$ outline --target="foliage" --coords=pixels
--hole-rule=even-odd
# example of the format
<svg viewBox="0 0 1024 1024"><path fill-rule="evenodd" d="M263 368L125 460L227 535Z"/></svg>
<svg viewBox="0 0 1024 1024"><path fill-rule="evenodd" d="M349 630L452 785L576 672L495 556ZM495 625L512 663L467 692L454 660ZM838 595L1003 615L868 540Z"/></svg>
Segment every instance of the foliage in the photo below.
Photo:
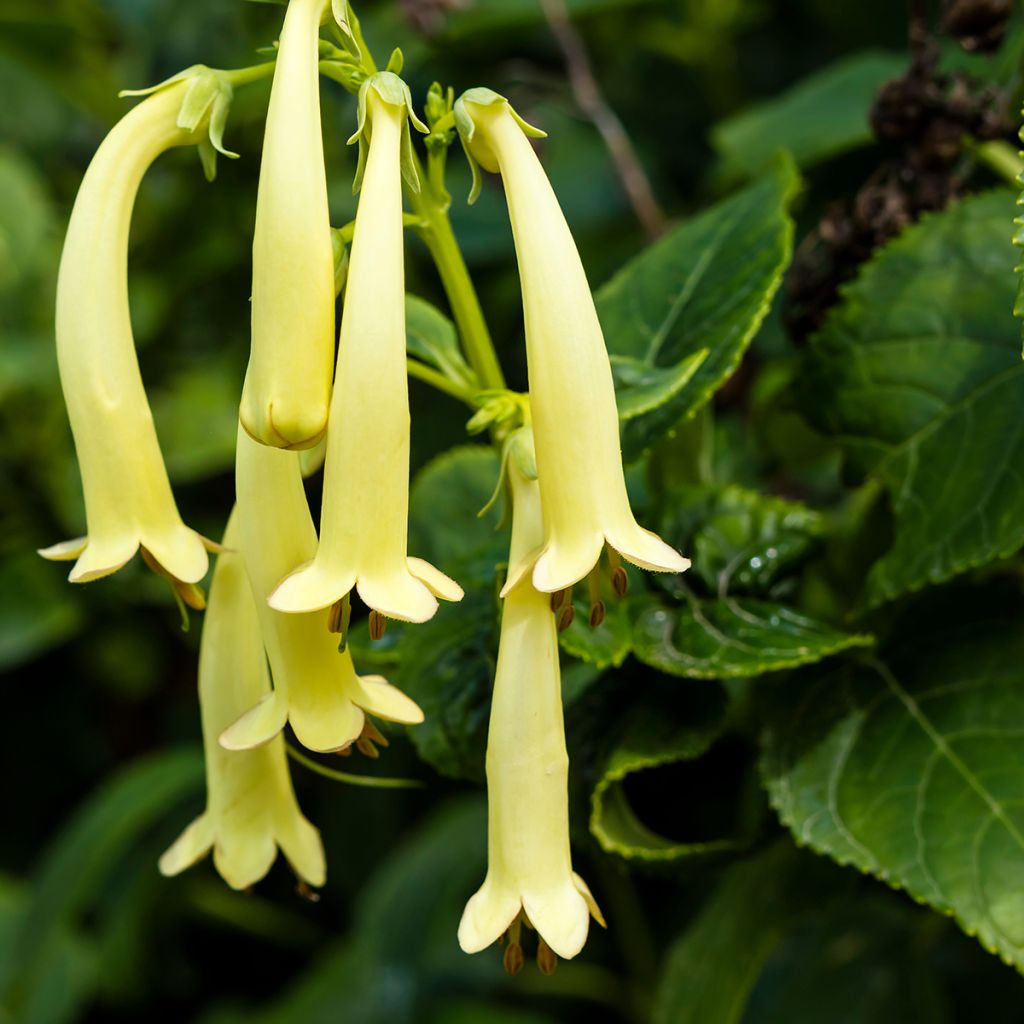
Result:
<svg viewBox="0 0 1024 1024"><path fill-rule="evenodd" d="M407 353L428 372L411 380L413 436L410 548L464 584L467 599L414 629L394 625L376 641L358 616L348 637L359 666L397 681L427 712L422 726L389 729L380 772L421 782L421 789L376 791L346 787L293 766L300 803L323 833L330 864L321 903L302 902L282 865L250 895L228 892L206 864L173 881L156 875L156 858L197 809L202 789L195 693L197 628L186 634L161 582L132 567L82 593L31 551L82 530L81 497L53 353L53 292L62 233L87 161L123 109L116 90L157 81L196 61L240 67L277 36L280 7L223 0L186 12L173 0L0 1L0 274L0 476L5 492L0 539L0 667L4 672L5 827L0 835L0 1017L36 1022L131 1020L542 1023L577 1020L669 1024L1020 1020L1024 971L1021 548L1024 543L1024 374L1015 311L1014 188L968 145L945 171L962 194L836 276L844 282L806 345L790 340L787 288L794 252L813 250L820 220L885 166L870 110L882 84L905 68L903 9L885 0L735 3L575 0L566 5L671 223L648 245L600 135L571 93L541 5L518 0L361 4L362 31L374 48L399 43L418 110L434 76L457 89L490 84L549 133L539 150L582 250L612 359L631 498L639 519L693 560L683 576L630 575L625 597L604 593L605 621L591 629L585 584L574 593L575 621L560 635L575 858L609 920L580 956L546 979L531 965L510 979L492 953L466 958L454 939L459 911L485 870L484 754L496 649L497 586L509 549L504 494L491 503L501 457L451 394L482 389L435 268L409 226ZM170 154L147 176L132 225L132 326L170 474L187 521L219 538L231 503L238 384L248 351L249 246L267 86L238 90L226 141L243 159L222 162L209 186L192 154ZM503 198L492 180L468 212L469 171L450 154L451 217L511 386L525 388L520 298ZM351 221L353 99L325 80L323 119L333 224ZM1024 16L1017 10L1000 56L957 55L946 38L942 65L967 70L1017 110ZM434 372L455 384L445 395L423 383Z"/></svg>

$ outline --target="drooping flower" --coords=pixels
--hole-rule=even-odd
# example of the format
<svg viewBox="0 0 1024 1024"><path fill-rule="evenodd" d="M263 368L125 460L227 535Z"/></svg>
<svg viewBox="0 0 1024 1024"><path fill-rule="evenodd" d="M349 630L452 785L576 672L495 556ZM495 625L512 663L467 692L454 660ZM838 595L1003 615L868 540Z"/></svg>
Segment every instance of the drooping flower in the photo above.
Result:
<svg viewBox="0 0 1024 1024"><path fill-rule="evenodd" d="M568 818L568 759L564 735L557 634L549 595L537 591L528 579L521 579L504 598L496 675L491 709L486 762L488 797L488 870L484 883L466 906L458 931L459 943L467 953L480 951L511 929L510 946L517 945L521 913L555 955L568 959L576 955L586 942L590 916L605 924L585 882L572 870ZM513 498L510 562L514 563L540 543L544 535L538 482L526 478L514 457L507 463Z"/></svg>
<svg viewBox="0 0 1024 1024"><path fill-rule="evenodd" d="M175 875L191 866L212 848L215 867L233 889L246 889L267 875L279 847L300 879L314 887L324 884L325 860L319 832L300 812L290 780L283 740L279 736L257 749L238 752L224 750L217 741L222 731L270 690L270 682L256 608L240 554L227 549L217 559L200 645L199 688L207 778L207 807L160 858L159 869L165 875ZM223 540L229 549L239 543L238 513L234 512Z"/></svg>
<svg viewBox="0 0 1024 1024"><path fill-rule="evenodd" d="M271 596L271 606L285 612L306 612L331 606L355 588L368 607L384 616L419 622L430 618L437 609L437 597L459 601L463 590L432 565L407 555L409 486L410 420L406 371L401 177L415 183L410 156L408 119L412 114L407 86L395 75L384 71L365 82L359 94L359 125L360 157L357 181L361 189L348 272L337 369L328 429L320 539L314 560L285 579Z"/></svg>
<svg viewBox="0 0 1024 1024"><path fill-rule="evenodd" d="M289 721L300 743L314 751L343 750L363 733L367 714L398 722L413 724L423 720L422 710L410 699L380 676L357 676L349 649L339 652L337 636L329 631L327 611L288 615L271 609L266 597L288 567L310 559L316 548L316 534L303 489L298 454L258 445L239 428L236 459L236 487L241 547L258 609L261 628L270 664L274 689L221 735L221 744L230 749L246 749L268 741Z"/></svg>
<svg viewBox="0 0 1024 1024"><path fill-rule="evenodd" d="M330 0L290 0L283 24L267 116L258 191L253 246L253 277L251 303L251 353L240 406L240 421L253 438L273 447L302 448L314 445L326 428L334 348L334 269L320 115L318 59L319 29Z"/></svg>
<svg viewBox="0 0 1024 1024"><path fill-rule="evenodd" d="M219 148L231 90L227 74L198 66L161 85L112 129L92 160L77 195L64 244L57 285L56 332L58 363L84 489L87 535L39 551L45 558L77 561L68 578L83 583L110 574L130 560L141 545L168 576L190 585L203 578L209 565L204 539L183 524L172 494L139 369L129 314L127 267L129 230L136 193L149 165L166 149L191 144Z"/></svg>
<svg viewBox="0 0 1024 1024"><path fill-rule="evenodd" d="M539 133L522 121L504 98L484 88L466 92L455 104L456 123L474 170L474 193L479 187L477 166L501 174L510 215L521 278L532 418L545 523L544 543L510 568L508 587L512 587L532 567L533 585L539 590L552 593L569 587L585 577L597 564L605 545L640 567L655 571L681 572L690 563L657 536L637 525L630 507L623 473L613 378L601 328L580 256L553 190L526 135Z"/></svg>

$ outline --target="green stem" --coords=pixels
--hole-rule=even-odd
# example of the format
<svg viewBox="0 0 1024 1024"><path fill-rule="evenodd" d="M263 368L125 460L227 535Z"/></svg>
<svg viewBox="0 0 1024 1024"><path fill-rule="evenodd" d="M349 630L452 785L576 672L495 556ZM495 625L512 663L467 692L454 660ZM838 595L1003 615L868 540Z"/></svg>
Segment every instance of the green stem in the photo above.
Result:
<svg viewBox="0 0 1024 1024"><path fill-rule="evenodd" d="M286 741L286 750L289 757L313 772L335 781L371 788L394 789L409 789L424 788L424 783L417 780L400 778L367 776L343 772L329 768L306 756Z"/></svg>
<svg viewBox="0 0 1024 1024"><path fill-rule="evenodd" d="M272 75L276 66L275 60L239 69L231 70L225 73L232 87L237 88Z"/></svg>
<svg viewBox="0 0 1024 1024"><path fill-rule="evenodd" d="M476 407L472 393L441 373L410 357L407 361L407 368L409 376L416 378L451 396L465 403L475 411Z"/></svg>
<svg viewBox="0 0 1024 1024"><path fill-rule="evenodd" d="M1016 149L1008 142L1001 140L994 140L980 143L976 142L969 143L969 149L977 159L995 173L1003 178L1011 185L1018 185L1020 176L1024 171L1024 161Z"/></svg>
<svg viewBox="0 0 1024 1024"><path fill-rule="evenodd" d="M454 235L447 212L449 197L431 182L417 157L416 162L421 185L419 193L409 192L410 205L422 222L420 233L436 265L455 320L468 362L475 372L483 389L504 389L506 384L478 298L460 249Z"/></svg>

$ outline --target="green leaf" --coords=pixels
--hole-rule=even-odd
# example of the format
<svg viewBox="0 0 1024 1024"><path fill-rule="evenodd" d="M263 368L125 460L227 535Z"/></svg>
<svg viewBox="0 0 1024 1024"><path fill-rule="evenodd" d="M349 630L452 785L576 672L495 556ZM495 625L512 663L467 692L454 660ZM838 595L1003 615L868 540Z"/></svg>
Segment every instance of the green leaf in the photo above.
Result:
<svg viewBox="0 0 1024 1024"><path fill-rule="evenodd" d="M63 930L71 926L129 844L178 801L196 792L202 786L203 762L200 752L189 749L165 752L131 764L92 795L65 826L40 861L18 934L15 955L0 961L0 991L11 1006L30 1005L43 978L42 967Z"/></svg>
<svg viewBox="0 0 1024 1024"><path fill-rule="evenodd" d="M15 150L5 147L0 149L0 293L26 283L37 271L50 269L45 264L57 235L54 212L43 180L30 162Z"/></svg>
<svg viewBox="0 0 1024 1024"><path fill-rule="evenodd" d="M823 879L831 878L830 871L781 842L756 857L736 864L725 873L715 891L696 918L669 949L655 993L653 1024L736 1024L744 1018L747 1001L765 965L792 924L819 898ZM778 1022L797 1020L790 1017L779 1017Z"/></svg>
<svg viewBox="0 0 1024 1024"><path fill-rule="evenodd" d="M868 474L887 490L893 509L893 545L869 571L865 597L871 606L1015 552L1024 542L1024 379L1019 333L1012 316L1015 286L1009 231L1014 205L1009 189L966 199L922 221L882 250L866 267L812 342L798 391L815 426L841 443L854 469Z"/></svg>
<svg viewBox="0 0 1024 1024"><path fill-rule="evenodd" d="M700 757L720 735L724 725L726 703L724 690L716 684L696 684L685 691L661 692L653 691L633 705L607 755L591 797L590 830L606 852L651 863L665 863L692 856L709 854L735 847L735 840L729 837L697 842L677 842L657 834L640 820L629 802L622 782L634 773Z"/></svg>
<svg viewBox="0 0 1024 1024"><path fill-rule="evenodd" d="M747 109L717 125L712 131L711 141L720 158L719 173L725 177L748 176L764 167L781 149L787 150L802 168L874 141L869 119L870 108L881 86L905 71L907 62L906 54L866 51L844 58L809 76L776 97Z"/></svg>
<svg viewBox="0 0 1024 1024"><path fill-rule="evenodd" d="M622 438L625 457L632 460L684 418L694 414L735 369L769 307L791 254L792 224L786 209L796 190L799 178L791 161L780 159L773 168L745 189L686 222L632 260L596 293L596 301L623 402Z"/></svg>
<svg viewBox="0 0 1024 1024"><path fill-rule="evenodd" d="M475 374L463 358L455 326L450 319L430 303L413 295L406 295L406 326L408 354L437 370L450 379L471 391L479 391L480 385Z"/></svg>
<svg viewBox="0 0 1024 1024"><path fill-rule="evenodd" d="M747 677L815 662L841 651L873 644L872 636L844 632L780 604L751 598L726 597L704 601L692 595L686 603L675 608L656 601L648 603L638 615L633 630L633 651L638 660L671 675L700 679Z"/></svg>
<svg viewBox="0 0 1024 1024"><path fill-rule="evenodd" d="M425 721L408 731L419 755L443 775L482 781L492 686L495 671L499 612L495 590L469 590L457 607L442 607L432 619L406 632L399 650L400 663L395 682L424 710Z"/></svg>
<svg viewBox="0 0 1024 1024"><path fill-rule="evenodd" d="M497 566L507 560L508 543L506 530L498 530L501 512L500 502L481 518L478 513L489 501L498 480L499 460L492 447L483 445L466 446L451 449L433 460L416 475L410 493L409 551L454 576L465 586L494 583Z"/></svg>
<svg viewBox="0 0 1024 1024"><path fill-rule="evenodd" d="M1024 747L1024 637L1017 616L908 637L886 664L848 665L830 673L808 672L787 682L767 731L762 769L769 796L780 817L800 843L906 890L913 898L955 918L962 928L1019 970L1024 970L1024 811Z"/></svg>
<svg viewBox="0 0 1024 1024"><path fill-rule="evenodd" d="M0 562L0 668L9 669L52 649L78 632L83 620L80 604L66 580L66 574L42 561L34 552L29 550L10 554Z"/></svg>
<svg viewBox="0 0 1024 1024"><path fill-rule="evenodd" d="M688 553L692 561L691 571L676 586L672 577L664 577L666 588L684 597L687 591L686 584L696 576L711 594L722 596L736 592L759 595L771 595L780 582L792 574L813 550L825 529L823 516L801 504L730 485L723 487L683 487L672 495L672 513L663 520L661 533L675 546Z"/></svg>

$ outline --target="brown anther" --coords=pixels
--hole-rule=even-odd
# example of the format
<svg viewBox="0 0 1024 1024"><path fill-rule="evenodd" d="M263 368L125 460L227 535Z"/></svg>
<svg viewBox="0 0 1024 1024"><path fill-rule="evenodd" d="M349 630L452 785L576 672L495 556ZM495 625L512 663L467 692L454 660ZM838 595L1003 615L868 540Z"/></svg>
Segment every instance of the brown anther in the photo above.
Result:
<svg viewBox="0 0 1024 1024"><path fill-rule="evenodd" d="M563 589L551 593L550 598L550 605L552 612L557 613L559 612L565 602L567 594L567 590Z"/></svg>
<svg viewBox="0 0 1024 1024"><path fill-rule="evenodd" d="M385 748L389 746L389 741L369 719L365 719L362 735L370 740L374 743Z"/></svg>
<svg viewBox="0 0 1024 1024"><path fill-rule="evenodd" d="M592 629L599 627L604 622L606 609L604 602L599 600L591 606L589 618L589 624Z"/></svg>
<svg viewBox="0 0 1024 1024"><path fill-rule="evenodd" d="M544 975L549 976L553 974L557 968L558 960L557 956L543 938L538 938L538 945L536 957L538 967Z"/></svg>
<svg viewBox="0 0 1024 1024"><path fill-rule="evenodd" d="M355 742L356 749L365 756L374 759L380 758L379 752L371 740L365 736L360 736Z"/></svg>
<svg viewBox="0 0 1024 1024"><path fill-rule="evenodd" d="M338 756L343 757L350 757L352 753L352 743L346 746L333 752Z"/></svg>
<svg viewBox="0 0 1024 1024"><path fill-rule="evenodd" d="M624 597L628 591L629 585L629 579L625 568L620 565L613 570L612 579L613 589L618 597Z"/></svg>
<svg viewBox="0 0 1024 1024"><path fill-rule="evenodd" d="M567 603L562 609L558 616L557 625L558 632L564 632L573 623L575 612L574 607L571 603Z"/></svg>
<svg viewBox="0 0 1024 1024"><path fill-rule="evenodd" d="M521 970L524 964L524 956L522 947L518 942L510 941L504 952L503 961L503 966L506 973L511 977L516 976Z"/></svg>
<svg viewBox="0 0 1024 1024"><path fill-rule="evenodd" d="M327 622L328 631L333 634L337 634L341 632L342 628L343 608L343 599L340 599L330 606Z"/></svg>
<svg viewBox="0 0 1024 1024"><path fill-rule="evenodd" d="M368 624L370 640L377 641L383 638L386 628L386 617L376 610L370 610Z"/></svg>
<svg viewBox="0 0 1024 1024"><path fill-rule="evenodd" d="M315 891L303 880L299 879L296 885L296 894L302 899L310 903L318 903L320 900L320 895Z"/></svg>

